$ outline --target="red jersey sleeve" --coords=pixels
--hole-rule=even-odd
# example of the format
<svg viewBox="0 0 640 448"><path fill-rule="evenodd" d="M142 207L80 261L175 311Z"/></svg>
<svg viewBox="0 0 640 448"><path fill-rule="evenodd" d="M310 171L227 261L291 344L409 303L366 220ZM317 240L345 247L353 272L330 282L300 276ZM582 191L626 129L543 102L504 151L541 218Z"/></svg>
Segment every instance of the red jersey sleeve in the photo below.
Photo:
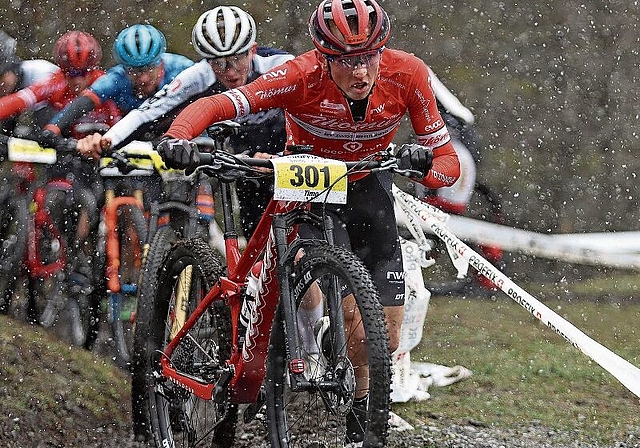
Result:
<svg viewBox="0 0 640 448"><path fill-rule="evenodd" d="M458 158L450 139L450 135L438 110L434 92L431 85L430 73L425 64L420 59L414 58L415 68L409 93L408 111L418 143L427 148L433 152L433 165L427 176L420 182L429 188L435 189L454 184L460 174L460 168Z"/></svg>
<svg viewBox="0 0 640 448"><path fill-rule="evenodd" d="M62 74L59 70L51 76L10 95L0 98L0 119L5 119L21 113L42 101L48 101L58 93L65 91L66 85Z"/></svg>

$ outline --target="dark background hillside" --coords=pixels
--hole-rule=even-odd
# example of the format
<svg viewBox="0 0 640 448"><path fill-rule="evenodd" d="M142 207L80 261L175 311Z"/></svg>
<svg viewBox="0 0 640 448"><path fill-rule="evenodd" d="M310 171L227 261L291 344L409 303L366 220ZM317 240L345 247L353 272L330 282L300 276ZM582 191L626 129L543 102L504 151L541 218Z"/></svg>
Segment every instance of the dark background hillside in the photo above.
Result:
<svg viewBox="0 0 640 448"><path fill-rule="evenodd" d="M541 232L583 232L613 230L637 230L639 217L637 179L640 164L637 160L640 86L638 78L638 9L628 2L613 0L530 2L468 0L460 2L381 0L393 20L393 37L389 45L419 54L474 113L485 146L479 174L502 195L508 224ZM190 30L199 14L221 2L125 0L116 2L29 0L0 0L0 10L5 30L19 38L21 56L49 58L53 41L66 30L74 28L93 32L104 44L107 67L112 61L109 50L116 34L124 27L139 22L151 22L167 34L170 50L197 58L190 44ZM259 40L297 53L311 48L305 23L316 2L268 0L242 3L229 1L247 8L260 24ZM399 142L409 137L406 129L398 137Z"/></svg>

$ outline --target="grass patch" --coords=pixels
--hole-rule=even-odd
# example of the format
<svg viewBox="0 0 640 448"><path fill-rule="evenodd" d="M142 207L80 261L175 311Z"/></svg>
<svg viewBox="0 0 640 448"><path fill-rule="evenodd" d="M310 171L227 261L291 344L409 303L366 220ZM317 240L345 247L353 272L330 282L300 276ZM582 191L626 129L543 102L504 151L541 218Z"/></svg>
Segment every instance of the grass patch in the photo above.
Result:
<svg viewBox="0 0 640 448"><path fill-rule="evenodd" d="M11 425L11 430L35 433L41 431L52 431L57 434L57 428L70 428L83 425L94 427L118 424L129 421L129 388L127 376L114 367L109 361L87 351L64 344L44 329L19 322L6 316L0 316L0 403L5 424ZM67 438L71 439L73 435L68 433Z"/></svg>
<svg viewBox="0 0 640 448"><path fill-rule="evenodd" d="M627 434L640 433L640 418L637 411L640 401L609 373L502 294L496 300L432 297L422 342L411 353L412 360L448 365L463 365L474 372L471 378L447 387L430 389L432 398L420 403L394 404L394 411L413 424L428 424L440 418L464 421L472 420L486 424L510 427L533 424L540 424L561 430L579 429L580 433L605 443L625 440ZM555 300L544 302L550 308L588 335L635 365L640 365L640 304L574 300L570 302Z"/></svg>

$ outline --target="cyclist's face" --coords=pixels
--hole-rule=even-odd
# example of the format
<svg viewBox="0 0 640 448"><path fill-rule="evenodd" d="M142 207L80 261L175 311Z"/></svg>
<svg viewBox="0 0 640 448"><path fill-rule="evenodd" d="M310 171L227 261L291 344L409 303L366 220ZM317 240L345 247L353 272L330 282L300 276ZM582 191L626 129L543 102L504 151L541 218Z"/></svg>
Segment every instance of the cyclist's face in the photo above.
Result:
<svg viewBox="0 0 640 448"><path fill-rule="evenodd" d="M8 95L15 91L18 79L17 75L13 71L9 71L0 76L0 97Z"/></svg>
<svg viewBox="0 0 640 448"><path fill-rule="evenodd" d="M140 98L147 98L153 96L158 90L159 85L164 73L163 63L157 65L131 68L126 69L127 74L133 85L134 94Z"/></svg>
<svg viewBox="0 0 640 448"><path fill-rule="evenodd" d="M255 44L249 51L230 56L210 59L208 61L212 68L218 80L228 89L236 88L246 84L251 70L253 56L255 55L256 48Z"/></svg>
<svg viewBox="0 0 640 448"><path fill-rule="evenodd" d="M70 74L65 72L65 79L68 85L72 90L75 94L79 94L89 86L91 81L91 77L89 72L82 72L85 74L78 75L74 73Z"/></svg>
<svg viewBox="0 0 640 448"><path fill-rule="evenodd" d="M370 93L372 89L379 72L381 56L381 50L374 51L355 56L326 57L326 63L330 71L333 80L343 93L349 98L353 100L360 100L366 98Z"/></svg>

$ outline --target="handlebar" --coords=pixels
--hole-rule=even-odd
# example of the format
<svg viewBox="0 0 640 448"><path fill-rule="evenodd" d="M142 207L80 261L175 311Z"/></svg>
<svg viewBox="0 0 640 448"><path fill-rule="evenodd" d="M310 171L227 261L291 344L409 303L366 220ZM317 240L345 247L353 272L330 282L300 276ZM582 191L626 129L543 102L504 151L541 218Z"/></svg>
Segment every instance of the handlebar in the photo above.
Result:
<svg viewBox="0 0 640 448"><path fill-rule="evenodd" d="M25 138L11 137L0 133L0 160L4 160L9 159L13 161L41 163L52 164L56 163L57 155L72 155L80 157L76 152L77 146L77 140L69 138L60 137L52 144L43 144L35 135Z"/></svg>
<svg viewBox="0 0 640 448"><path fill-rule="evenodd" d="M248 174L259 174L264 175L264 171L259 168L273 168L272 159L254 158L236 155L221 151L211 152L198 152L199 161L197 169L201 169L208 175L225 179L231 177L235 180ZM389 151L384 151L372 155L365 159L358 161L354 161L344 162L346 166L348 174L367 172L391 171L397 174L410 177L420 174L415 171L402 169L398 168L398 159Z"/></svg>

